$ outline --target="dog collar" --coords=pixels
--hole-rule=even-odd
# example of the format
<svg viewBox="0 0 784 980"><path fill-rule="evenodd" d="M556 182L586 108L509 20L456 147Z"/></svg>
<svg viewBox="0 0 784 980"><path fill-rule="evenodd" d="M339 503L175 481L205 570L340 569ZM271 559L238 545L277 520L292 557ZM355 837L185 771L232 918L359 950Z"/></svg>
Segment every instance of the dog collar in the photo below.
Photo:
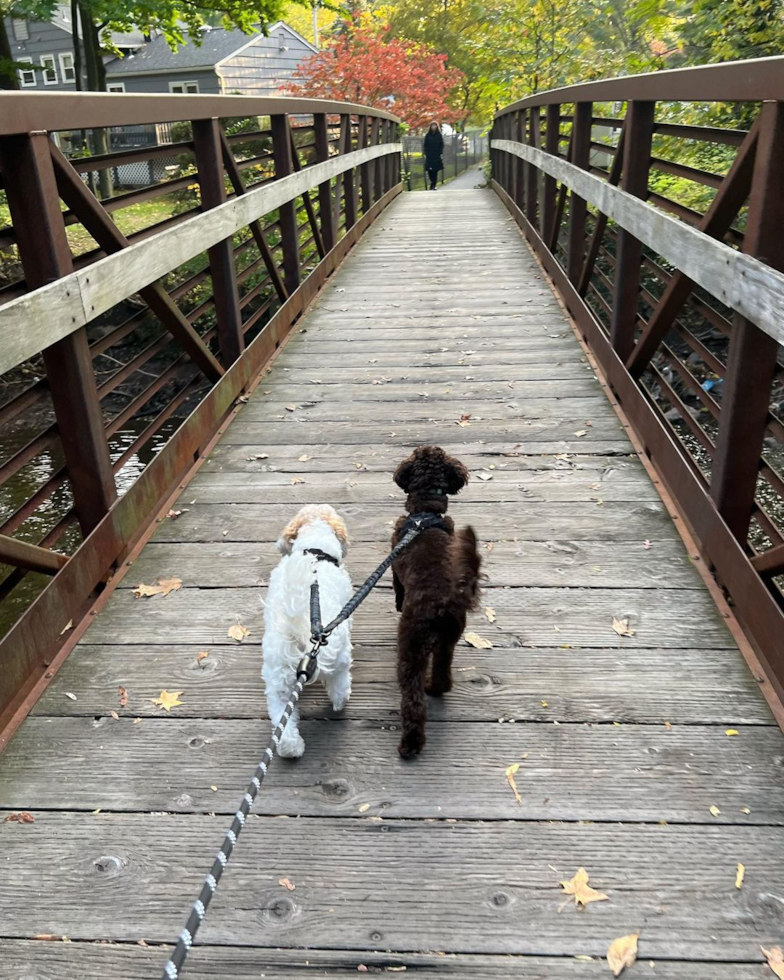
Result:
<svg viewBox="0 0 784 980"><path fill-rule="evenodd" d="M340 561L336 558L320 549L316 548L311 548L309 549L304 549L304 553L314 555L317 559L317 561L328 561L338 567L340 566Z"/></svg>
<svg viewBox="0 0 784 980"><path fill-rule="evenodd" d="M424 499L435 498L446 495L445 489L441 487L434 487L426 490L416 492L416 496L420 497Z"/></svg>

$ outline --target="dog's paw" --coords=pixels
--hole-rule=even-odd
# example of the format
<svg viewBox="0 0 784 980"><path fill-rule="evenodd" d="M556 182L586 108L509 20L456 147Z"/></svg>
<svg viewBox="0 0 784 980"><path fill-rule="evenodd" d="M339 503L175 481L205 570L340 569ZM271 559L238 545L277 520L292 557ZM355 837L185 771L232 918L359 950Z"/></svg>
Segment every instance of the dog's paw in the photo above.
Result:
<svg viewBox="0 0 784 980"><path fill-rule="evenodd" d="M452 679L450 678L444 681L436 682L429 682L425 688L427 695L436 698L440 697L452 690Z"/></svg>
<svg viewBox="0 0 784 980"><path fill-rule="evenodd" d="M345 695L335 698L332 702L333 709L337 712L339 712L343 710L348 702L349 701L351 692L349 690Z"/></svg>
<svg viewBox="0 0 784 980"><path fill-rule="evenodd" d="M410 733L403 736L398 747L398 752L402 759L411 759L417 756L424 748L425 738L417 733Z"/></svg>
<svg viewBox="0 0 784 980"><path fill-rule="evenodd" d="M295 737L287 739L281 739L278 749L278 756L285 758L299 758L304 754L305 744L301 735L297 734Z"/></svg>

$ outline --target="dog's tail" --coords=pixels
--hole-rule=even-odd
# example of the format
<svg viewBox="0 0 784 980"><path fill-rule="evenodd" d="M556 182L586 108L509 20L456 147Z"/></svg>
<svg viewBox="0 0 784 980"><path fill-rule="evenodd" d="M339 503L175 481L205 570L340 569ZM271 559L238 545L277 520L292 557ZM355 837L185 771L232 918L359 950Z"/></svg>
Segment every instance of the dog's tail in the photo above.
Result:
<svg viewBox="0 0 784 980"><path fill-rule="evenodd" d="M478 549L476 534L471 526L466 526L458 531L454 539L454 547L456 598L467 612L476 609L479 599L479 590L481 559Z"/></svg>

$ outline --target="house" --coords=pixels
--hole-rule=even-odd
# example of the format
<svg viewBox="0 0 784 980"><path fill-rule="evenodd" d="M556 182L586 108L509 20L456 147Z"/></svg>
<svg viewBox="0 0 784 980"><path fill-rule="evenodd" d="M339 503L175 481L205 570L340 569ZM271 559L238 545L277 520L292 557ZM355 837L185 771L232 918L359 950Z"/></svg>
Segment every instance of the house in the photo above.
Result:
<svg viewBox="0 0 784 980"><path fill-rule="evenodd" d="M232 94L252 96L275 96L292 76L298 65L318 50L285 22L277 22L268 28L268 36L260 33L250 36L237 29L204 28L202 43L197 46L191 39L174 53L161 35L156 38L122 58L113 59L107 66L108 91L134 93Z"/></svg>
<svg viewBox="0 0 784 980"><path fill-rule="evenodd" d="M70 5L61 3L55 10L50 22L7 17L5 23L14 62L31 64L30 70L20 69L19 74L20 87L24 90L71 91L76 90L73 45L73 26ZM142 33L125 35L113 35L113 41L124 54L129 54L146 43Z"/></svg>

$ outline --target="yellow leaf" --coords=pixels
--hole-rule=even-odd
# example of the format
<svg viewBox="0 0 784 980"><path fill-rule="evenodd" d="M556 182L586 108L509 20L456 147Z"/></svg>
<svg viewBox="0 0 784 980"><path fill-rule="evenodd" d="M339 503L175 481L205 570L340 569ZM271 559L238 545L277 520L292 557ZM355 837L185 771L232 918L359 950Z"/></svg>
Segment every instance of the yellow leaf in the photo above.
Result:
<svg viewBox="0 0 784 980"><path fill-rule="evenodd" d="M298 461L302 462L306 462L310 460L312 457L307 454L302 454L299 458L298 456Z"/></svg>
<svg viewBox="0 0 784 980"><path fill-rule="evenodd" d="M741 808L741 812L745 814L750 814L750 808L746 806L745 806Z"/></svg>
<svg viewBox="0 0 784 980"><path fill-rule="evenodd" d="M613 616L612 627L615 632L620 635L630 637L635 635L635 631L629 628L629 622L628 618L620 620Z"/></svg>
<svg viewBox="0 0 784 980"><path fill-rule="evenodd" d="M151 702L161 707L168 712L174 707L182 704L183 702L179 700L179 696L184 693L182 690L170 692L166 690L162 690L159 698L149 699Z"/></svg>
<svg viewBox="0 0 784 980"><path fill-rule="evenodd" d="M492 642L484 638L473 632L468 632L464 634L465 641L474 648L483 649L488 649L493 647Z"/></svg>
<svg viewBox="0 0 784 980"><path fill-rule="evenodd" d="M370 808L370 804L369 803L365 803L361 805L360 805L358 809L361 813L367 812Z"/></svg>
<svg viewBox="0 0 784 980"><path fill-rule="evenodd" d="M296 485L306 483L304 479L298 476L296 476L291 479L291 485Z"/></svg>
<svg viewBox="0 0 784 980"><path fill-rule="evenodd" d="M292 882L287 878L282 878L278 880L278 884L284 887L289 891L295 890L295 886L293 882Z"/></svg>
<svg viewBox="0 0 784 980"><path fill-rule="evenodd" d="M760 947L767 960L768 965L779 980L784 980L784 954L780 947L772 947L768 949Z"/></svg>
<svg viewBox="0 0 784 980"><path fill-rule="evenodd" d="M514 763L506 769L505 774L510 786L519 805L523 805L522 799L519 793L515 778L515 775L519 769L520 765L519 763Z"/></svg>
<svg viewBox="0 0 784 980"><path fill-rule="evenodd" d="M60 632L59 636L61 636L73 628L74 624L72 619L68 621L68 622Z"/></svg>
<svg viewBox="0 0 784 980"><path fill-rule="evenodd" d="M711 814L715 817L719 816L721 812L719 808L715 805L711 805L709 809Z"/></svg>
<svg viewBox="0 0 784 980"><path fill-rule="evenodd" d="M491 607L486 607L484 611L487 619L491 623L496 623L496 616L495 609Z"/></svg>
<svg viewBox="0 0 784 980"><path fill-rule="evenodd" d="M739 731L734 729L728 729L725 731L725 735L729 737L735 736L739 735Z"/></svg>
<svg viewBox="0 0 784 980"><path fill-rule="evenodd" d="M132 592L138 597L148 597L158 595L167 596L170 592L179 590L182 586L182 580L175 577L168 579L158 579L156 585L149 585L141 584Z"/></svg>
<svg viewBox="0 0 784 980"><path fill-rule="evenodd" d="M234 639L239 642L241 642L250 634L250 630L238 623L236 623L228 629L227 634L230 638Z"/></svg>
<svg viewBox="0 0 784 980"><path fill-rule="evenodd" d="M574 956L575 960L583 962L593 962L594 958L588 955L584 954L578 954Z"/></svg>
<svg viewBox="0 0 784 980"><path fill-rule="evenodd" d="M548 703L546 700L542 700L541 703L542 707L546 708L548 707Z"/></svg>
<svg viewBox="0 0 784 980"><path fill-rule="evenodd" d="M738 863L735 884L736 889L741 889L744 881L745 875L745 865L741 863Z"/></svg>
<svg viewBox="0 0 784 980"><path fill-rule="evenodd" d="M615 939L608 947L607 960L614 977L619 976L625 968L633 966L636 961L638 934L633 934Z"/></svg>
<svg viewBox="0 0 784 980"><path fill-rule="evenodd" d="M210 788L211 791L216 792L218 791L218 789L217 785L211 785Z"/></svg>
<svg viewBox="0 0 784 980"><path fill-rule="evenodd" d="M565 894L574 896L576 906L580 906L584 907L590 903L600 901L609 900L608 896L594 889L588 885L589 875L585 868L580 867L571 880L560 882Z"/></svg>
<svg viewBox="0 0 784 980"><path fill-rule="evenodd" d="M201 665L202 661L209 656L209 651L202 651L197 654L196 660L199 665Z"/></svg>

